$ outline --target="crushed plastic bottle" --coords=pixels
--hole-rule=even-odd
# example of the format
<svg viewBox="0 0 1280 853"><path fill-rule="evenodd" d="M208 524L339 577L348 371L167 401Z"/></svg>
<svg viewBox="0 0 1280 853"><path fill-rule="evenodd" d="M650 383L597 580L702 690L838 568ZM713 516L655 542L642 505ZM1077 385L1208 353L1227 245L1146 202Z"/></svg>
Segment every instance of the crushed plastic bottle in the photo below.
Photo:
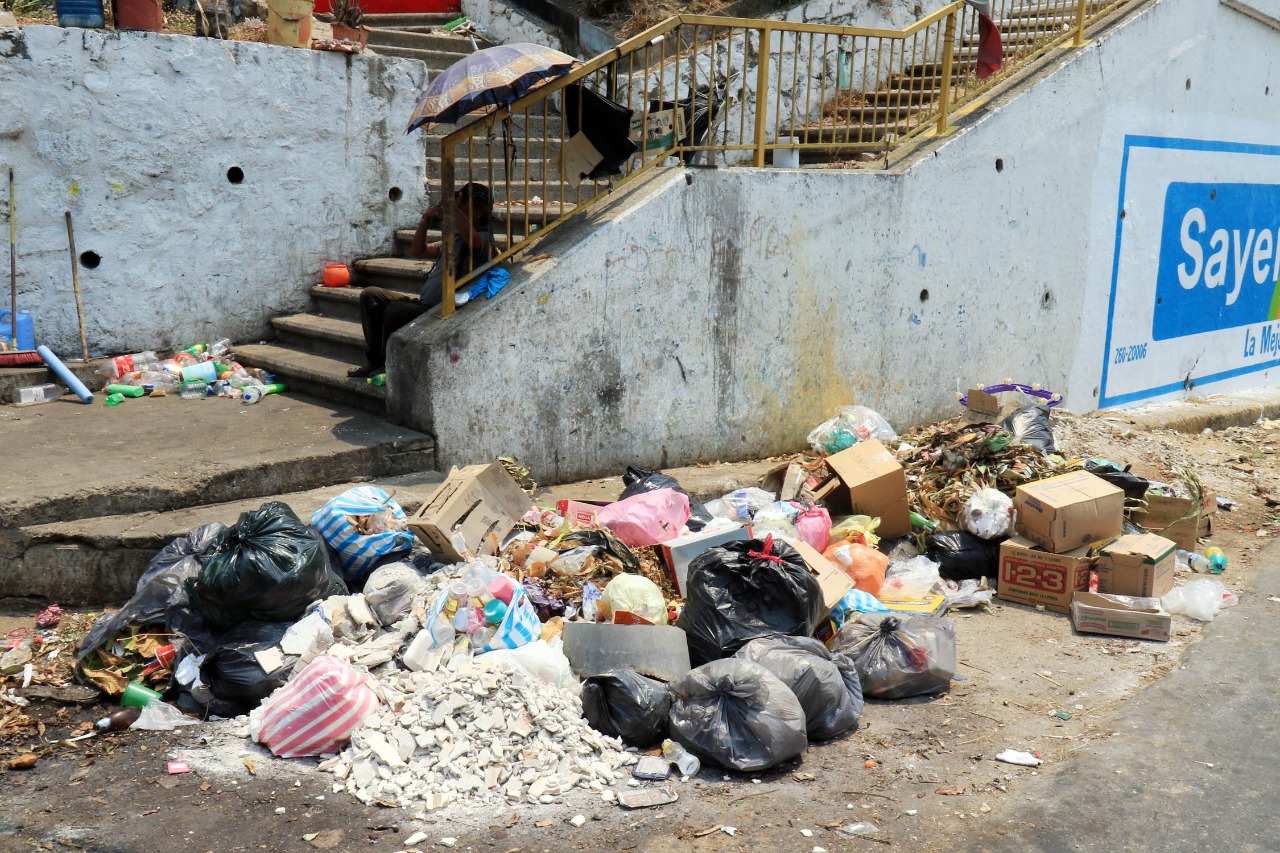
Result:
<svg viewBox="0 0 1280 853"><path fill-rule="evenodd" d="M699 771L701 766L698 758L689 752L680 744L668 739L662 742L662 754L664 759L675 764L683 776L695 776Z"/></svg>
<svg viewBox="0 0 1280 853"><path fill-rule="evenodd" d="M206 397L208 393L208 385L204 381L198 380L182 381L180 396L185 399L194 399Z"/></svg>
<svg viewBox="0 0 1280 853"><path fill-rule="evenodd" d="M15 405L20 406L36 405L57 400L62 394L61 388L54 384L48 383L15 390L14 401Z"/></svg>

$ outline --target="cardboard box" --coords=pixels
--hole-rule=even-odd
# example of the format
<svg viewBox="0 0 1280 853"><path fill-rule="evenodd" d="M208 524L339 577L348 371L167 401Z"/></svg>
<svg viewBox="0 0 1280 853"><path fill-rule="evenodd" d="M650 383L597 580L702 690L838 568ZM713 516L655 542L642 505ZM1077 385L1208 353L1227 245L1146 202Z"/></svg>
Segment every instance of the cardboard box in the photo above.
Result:
<svg viewBox="0 0 1280 853"><path fill-rule="evenodd" d="M499 462L452 470L449 476L409 520L408 525L418 538L438 557L448 562L458 562L465 559L464 552L475 554L493 554L534 503Z"/></svg>
<svg viewBox="0 0 1280 853"><path fill-rule="evenodd" d="M1004 600L1032 606L1042 605L1047 609L1068 614L1074 594L1088 589L1090 570L1096 560L1089 555L1090 547L1085 546L1064 554L1056 554L1042 549L1029 539L1015 536L1000 544L997 597Z"/></svg>
<svg viewBox="0 0 1280 853"><path fill-rule="evenodd" d="M1173 588L1176 545L1173 541L1151 533L1124 535L1106 545L1100 550L1097 562L1098 592L1113 595L1161 598Z"/></svg>
<svg viewBox="0 0 1280 853"><path fill-rule="evenodd" d="M1022 536L1055 553L1065 553L1095 541L1119 535L1123 530L1124 494L1121 489L1086 471L1076 471L1018 487L1014 501L1016 530Z"/></svg>
<svg viewBox="0 0 1280 853"><path fill-rule="evenodd" d="M566 499L558 501L556 505L558 514L568 522L571 528L597 528L596 516L601 508L609 504L603 502L583 501Z"/></svg>
<svg viewBox="0 0 1280 853"><path fill-rule="evenodd" d="M786 537L781 537L785 542L796 550L817 580L823 595L823 619L835 607L854 586L854 582L840 567L803 541Z"/></svg>
<svg viewBox="0 0 1280 853"><path fill-rule="evenodd" d="M744 541L750 538L750 534L746 527L740 525L730 529L711 532L691 533L668 541L659 545L660 552L680 596L685 598L688 569L690 563L698 556L711 548L733 541Z"/></svg>
<svg viewBox="0 0 1280 853"><path fill-rule="evenodd" d="M929 594L922 597L903 597L899 598L883 597L877 597L878 601L890 611L907 615L938 616L944 615L947 609L945 596L938 594Z"/></svg>
<svg viewBox="0 0 1280 853"><path fill-rule="evenodd" d="M912 531L907 500L905 472L893 454L876 439L868 439L827 458L827 465L847 491L848 507L851 512L881 518L877 533L884 539L907 535ZM843 497L831 482L818 490L817 497L837 510L844 508Z"/></svg>
<svg viewBox="0 0 1280 853"><path fill-rule="evenodd" d="M1150 494L1146 494L1147 507L1145 511L1133 511L1132 520L1146 530L1174 541L1179 548L1191 551L1198 551L1197 538L1212 534L1212 515L1217 512L1216 494L1205 492L1198 506L1192 499Z"/></svg>
<svg viewBox="0 0 1280 853"><path fill-rule="evenodd" d="M1171 636L1171 616L1163 611L1159 598L1144 598L1083 592L1077 594L1071 603L1071 617L1073 625L1078 632L1097 633L1167 642Z"/></svg>

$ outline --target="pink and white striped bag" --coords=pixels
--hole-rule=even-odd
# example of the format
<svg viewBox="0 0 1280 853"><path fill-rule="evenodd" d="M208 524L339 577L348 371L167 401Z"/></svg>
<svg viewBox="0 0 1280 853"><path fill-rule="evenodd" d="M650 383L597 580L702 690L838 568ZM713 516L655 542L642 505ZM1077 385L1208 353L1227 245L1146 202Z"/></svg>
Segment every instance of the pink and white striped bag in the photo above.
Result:
<svg viewBox="0 0 1280 853"><path fill-rule="evenodd" d="M250 733L253 740L267 745L275 755L286 759L339 752L363 721L379 704L379 699L366 683L367 674L359 672L344 659L327 655L317 657L292 680L272 693L250 716Z"/></svg>

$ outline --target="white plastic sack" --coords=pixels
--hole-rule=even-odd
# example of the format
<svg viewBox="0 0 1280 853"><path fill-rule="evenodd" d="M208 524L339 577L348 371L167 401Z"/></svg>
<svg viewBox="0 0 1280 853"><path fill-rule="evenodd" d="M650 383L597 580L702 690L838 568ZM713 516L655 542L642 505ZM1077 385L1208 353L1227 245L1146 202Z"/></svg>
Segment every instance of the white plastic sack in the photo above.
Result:
<svg viewBox="0 0 1280 853"><path fill-rule="evenodd" d="M346 744L352 734L379 705L379 700L367 683L369 676L353 668L347 661L331 656L322 656L317 658L286 685L278 689L250 714L250 735L253 740L265 744L280 758L293 758L339 752Z"/></svg>
<svg viewBox="0 0 1280 853"><path fill-rule="evenodd" d="M654 624L666 625L668 621L667 605L661 590L655 583L644 576L624 573L616 576L608 582L599 600L600 612L608 618L618 611L630 612Z"/></svg>
<svg viewBox="0 0 1280 853"><path fill-rule="evenodd" d="M757 512L776 500L776 494L757 488L742 488L729 493L706 505L709 511L718 516L742 523L749 523ZM716 504L716 508L711 510L712 503Z"/></svg>
<svg viewBox="0 0 1280 853"><path fill-rule="evenodd" d="M407 517L400 505L383 490L373 486L358 486L348 490L330 500L312 515L310 524L339 555L343 577L349 585L361 582L369 570L383 557L392 553L412 549L415 540L412 533L406 529ZM351 521L367 517L366 528L377 532L362 534Z"/></svg>
<svg viewBox="0 0 1280 853"><path fill-rule="evenodd" d="M562 690L580 692L581 685L572 672L569 660L564 654L562 640L558 637L550 641L538 639L514 649L499 649L475 656L476 663L505 664Z"/></svg>
<svg viewBox="0 0 1280 853"><path fill-rule="evenodd" d="M365 583L363 593L367 604L384 627L392 625L409 612L415 595L428 591L429 583L410 562L396 562L376 568Z"/></svg>
<svg viewBox="0 0 1280 853"><path fill-rule="evenodd" d="M961 511L959 521L964 530L984 540L1003 538L1012 533L1013 524L1012 507L1012 500L998 490L989 488L976 491L966 503Z"/></svg>
<svg viewBox="0 0 1280 853"><path fill-rule="evenodd" d="M1164 608L1168 613L1185 615L1200 621L1208 622L1213 620L1224 605L1224 596L1231 595L1223 583L1217 580L1201 578L1171 590L1161 601Z"/></svg>
<svg viewBox="0 0 1280 853"><path fill-rule="evenodd" d="M187 717L176 707L155 699L144 706L138 718L129 728L136 730L159 731L170 731L182 726L196 725L201 721Z"/></svg>
<svg viewBox="0 0 1280 853"><path fill-rule="evenodd" d="M803 508L789 501L778 501L761 508L750 521L753 538L762 540L769 534L791 539L801 539L794 523Z"/></svg>
<svg viewBox="0 0 1280 853"><path fill-rule="evenodd" d="M882 586L881 597L918 598L929 595L940 581L939 564L922 555L901 563L890 564L887 570L885 580Z"/></svg>

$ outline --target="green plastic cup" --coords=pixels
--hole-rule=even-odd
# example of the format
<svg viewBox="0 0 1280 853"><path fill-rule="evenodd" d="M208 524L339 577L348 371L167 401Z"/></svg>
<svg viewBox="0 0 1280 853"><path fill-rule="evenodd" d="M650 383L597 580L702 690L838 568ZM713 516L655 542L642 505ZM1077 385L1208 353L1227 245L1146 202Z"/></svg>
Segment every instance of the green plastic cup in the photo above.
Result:
<svg viewBox="0 0 1280 853"><path fill-rule="evenodd" d="M125 707L134 707L141 708L153 701L161 701L161 694L137 682L129 682L121 698L121 705Z"/></svg>

